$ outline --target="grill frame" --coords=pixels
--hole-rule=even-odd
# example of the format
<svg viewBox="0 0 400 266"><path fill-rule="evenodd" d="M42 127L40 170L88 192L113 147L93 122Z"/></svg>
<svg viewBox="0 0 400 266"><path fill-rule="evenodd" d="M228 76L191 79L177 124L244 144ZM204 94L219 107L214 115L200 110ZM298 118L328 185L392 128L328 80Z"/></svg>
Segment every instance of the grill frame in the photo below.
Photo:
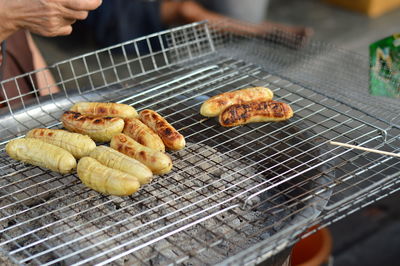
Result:
<svg viewBox="0 0 400 266"><path fill-rule="evenodd" d="M205 124L204 132L216 134L203 140L211 143L213 148L232 143L228 140L224 143L212 143L214 136L233 135L239 131L244 139L249 132L264 132L263 128L270 129L270 124L246 126L240 129L219 130L216 122L211 119L202 119L196 112L202 101L188 103L187 98L178 98L183 95L193 99L204 95L242 88L248 85L271 87L279 99L292 105L298 118L287 123L271 126L276 132L305 121L310 127L300 127L300 131L316 132L315 136L306 138L305 142L310 140L327 159L300 162L300 166L309 166L301 171L289 169L294 174L278 175L274 179L262 180L255 187L243 188L234 196L235 202L227 206L214 200L222 208L191 222L188 218L185 224L159 237L167 239L179 232L186 235L186 231L196 225L203 226L206 220L238 208L253 208L250 203L252 199L282 185L287 185L287 204L302 207L285 219L285 226L271 236L252 245L241 252L234 252L220 262L224 264L253 264L271 256L297 241L304 230L315 224L324 227L367 205L400 189L400 163L390 157L328 146L326 141L335 140L398 152L400 140L399 108L393 100L381 98L377 101L367 93L367 60L358 55L318 42L305 42L297 36L291 36L280 32L258 36L250 34L244 29L232 29L223 24L215 25L202 22L188 25L148 36L64 61L49 67L56 75L57 84L62 90L61 95L53 95L43 98L37 96L40 88L32 92L33 99L25 100L26 94L0 102L7 105L0 117L0 131L7 136L0 141L1 158L6 162L0 165L2 198L22 207L19 215L47 205L46 200L31 208L26 202L49 192L27 193L28 199L21 200L14 196L30 188L40 187L49 183L61 185L53 187L50 194L66 188L79 187L73 192L94 198L101 197L80 185L74 174L62 177L54 173L18 163L7 157L4 151L5 144L10 140L22 136L33 127L60 127L58 120L60 113L75 102L83 100L116 100L121 103L132 104L140 109L153 108L170 120L189 139L202 133L190 129ZM42 264L47 262L36 259L40 253L32 254L24 249L31 244L22 245L4 232L12 230L9 226L0 231L6 239L0 242L3 252L16 263L30 263ZM294 189L318 180L317 175L292 183L299 176L323 165L329 161L333 164L321 172L335 177L296 196L290 194ZM40 236L22 226L26 221L19 222L17 218L11 228L21 227L39 243L44 243L43 253L55 249ZM133 247L95 262L101 265L118 259L128 254L132 255L137 247ZM190 259L206 264L195 253L187 252L178 247L184 253L169 263L184 262ZM216 234L214 240L201 243L202 247L211 249L225 240L223 236ZM18 79L44 71L41 70L1 82L2 92L7 83L14 82L18 87ZM61 254L51 251L54 258L46 263L55 263L75 253ZM21 186L17 192L6 190L10 187L39 178L40 182ZM7 205L1 205L2 221L16 215L6 213ZM245 143L239 142L240 148L263 142L254 138ZM274 170L270 167L256 172L254 179L264 172ZM158 179L147 188L151 192L160 183ZM77 263L92 262L93 257L83 257ZM177 211L199 203L188 200L189 205L178 207ZM160 186L161 191L167 193L173 191L170 187ZM190 111L194 115L183 118L180 112ZM93 70L88 61L97 61L98 68ZM119 234L107 233L105 240L114 238ZM224 154L239 148L229 145ZM18 259L15 254L23 252L27 257ZM3 249L9 244L16 245L17 249ZM309 217L302 217L310 210L316 211ZM169 111L180 104L186 108ZM301 146L301 142L291 146L296 150ZM111 196L103 204L116 201ZM21 102L22 108L8 103ZM129 53L129 49L137 54L133 58ZM106 252L103 246L96 254ZM274 138L274 130L266 135ZM334 83L334 79L339 76L343 79ZM344 91L339 88L344 84L348 89ZM157 200L170 206L169 201ZM52 227L57 221L43 226ZM243 180L252 178L242 174ZM111 221L110 213L103 213ZM282 205L276 202L272 209ZM297 133L287 136L288 141ZM276 139L276 143L283 143L282 139ZM126 230L133 230L124 223ZM233 188L240 183L231 183ZM34 221L42 216L33 216ZM275 158L271 154L265 158ZM41 180L41 176L51 178ZM121 223L114 219L113 224ZM239 229L231 228L233 233ZM278 155L284 151L275 151ZM248 160L244 155L241 160ZM82 235L83 240L89 236Z"/></svg>

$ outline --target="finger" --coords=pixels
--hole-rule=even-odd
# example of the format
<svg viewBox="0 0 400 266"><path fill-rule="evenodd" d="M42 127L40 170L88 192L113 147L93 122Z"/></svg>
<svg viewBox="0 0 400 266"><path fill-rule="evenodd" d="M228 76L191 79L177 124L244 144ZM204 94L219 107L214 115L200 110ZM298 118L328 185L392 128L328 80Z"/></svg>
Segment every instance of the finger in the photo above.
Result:
<svg viewBox="0 0 400 266"><path fill-rule="evenodd" d="M50 37L63 36L68 35L72 33L72 26L70 25L65 25L67 26L63 26L56 29L58 30L47 30L43 31L42 29L31 29L32 32L46 37Z"/></svg>
<svg viewBox="0 0 400 266"><path fill-rule="evenodd" d="M64 13L65 14L64 17L67 18L75 20L84 20L86 19L88 15L88 11L79 11L69 10Z"/></svg>
<svg viewBox="0 0 400 266"><path fill-rule="evenodd" d="M62 19L59 24L59 26L55 28L49 29L45 35L49 37L62 36L68 35L72 33L72 27L71 25L77 21L73 19Z"/></svg>
<svg viewBox="0 0 400 266"><path fill-rule="evenodd" d="M63 22L61 26L66 26L74 24L76 21L75 19L65 19L67 18L63 19Z"/></svg>
<svg viewBox="0 0 400 266"><path fill-rule="evenodd" d="M102 1L103 0L63 0L63 5L67 8L74 10L83 11L88 11L93 10L97 8L101 5Z"/></svg>
<svg viewBox="0 0 400 266"><path fill-rule="evenodd" d="M88 11L84 11L74 10L68 8L64 6L60 6L59 9L60 12L62 17L65 19L82 20L86 19L88 15Z"/></svg>
<svg viewBox="0 0 400 266"><path fill-rule="evenodd" d="M61 36L70 35L72 33L72 29L73 30L71 25L69 25L61 27L55 36Z"/></svg>

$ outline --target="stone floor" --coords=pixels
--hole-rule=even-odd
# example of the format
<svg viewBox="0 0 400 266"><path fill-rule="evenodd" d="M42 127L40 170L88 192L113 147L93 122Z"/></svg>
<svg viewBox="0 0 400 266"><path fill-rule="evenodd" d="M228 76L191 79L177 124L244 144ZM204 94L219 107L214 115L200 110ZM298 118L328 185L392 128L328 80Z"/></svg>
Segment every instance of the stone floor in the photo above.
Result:
<svg viewBox="0 0 400 266"><path fill-rule="evenodd" d="M339 46L367 56L369 43L400 31L400 9L388 13L380 18L372 19L360 14L340 9L326 4L321 0L271 0L268 12L268 19L283 23L308 26L313 28L315 32L314 39L333 43ZM399 192L374 204L330 226L334 242L333 251L334 265L344 265L348 266L357 265L400 265L397 261L400 257L400 215ZM86 43L81 43L72 37L62 37L57 39L36 38L40 48L43 52L47 61L51 64L92 50L96 47ZM79 45L70 45L71 41Z"/></svg>

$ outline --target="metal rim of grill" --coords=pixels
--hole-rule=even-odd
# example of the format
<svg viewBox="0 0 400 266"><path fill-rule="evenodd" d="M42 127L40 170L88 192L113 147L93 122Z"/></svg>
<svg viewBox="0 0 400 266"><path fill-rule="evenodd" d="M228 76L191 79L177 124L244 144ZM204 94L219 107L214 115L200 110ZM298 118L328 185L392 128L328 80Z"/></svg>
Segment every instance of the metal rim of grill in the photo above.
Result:
<svg viewBox="0 0 400 266"><path fill-rule="evenodd" d="M368 62L363 57L323 43L308 41L279 32L256 37L244 29L232 29L223 24L200 22L165 31L60 62L49 67L55 75L61 93L38 98L39 87L30 93L7 99L6 86L18 86L18 79L33 76L35 72L1 82L5 108L0 109L0 203L0 249L11 262L50 265L60 263L81 265L86 263L103 265L108 263L173 264L183 263L206 264L255 264L273 255L296 242L310 225L326 226L365 206L399 190L400 162L395 158L332 146L327 143L332 140L395 152L400 150L399 107L395 100L371 97L368 93ZM77 101L112 101L131 105L140 110L150 107L164 116L187 138L188 145L184 152L170 152L175 166L170 174L158 177L132 196L121 198L102 195L85 187L74 174L62 176L48 170L16 162L6 155L5 146L9 140L22 136L31 129L37 127L60 128L59 116ZM226 129L220 127L215 119L206 119L198 114L202 101L215 94L250 86L265 86L274 90L274 99L289 103L295 111L295 117L287 122L255 124Z"/></svg>

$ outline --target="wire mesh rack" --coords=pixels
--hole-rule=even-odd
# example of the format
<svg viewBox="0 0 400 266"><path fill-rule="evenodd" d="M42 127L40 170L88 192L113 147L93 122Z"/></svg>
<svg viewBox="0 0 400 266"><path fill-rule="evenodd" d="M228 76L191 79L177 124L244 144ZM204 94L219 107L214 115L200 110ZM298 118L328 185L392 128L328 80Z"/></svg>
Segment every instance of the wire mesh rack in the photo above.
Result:
<svg viewBox="0 0 400 266"><path fill-rule="evenodd" d="M395 152L400 150L399 104L395 100L368 96L368 61L363 57L328 45L273 31L260 35L251 34L244 28L231 28L222 23L218 25L201 22L172 29L63 61L49 67L57 83L23 93L19 86L20 79L34 80L44 69L1 82L0 121L0 246L4 259L17 264L51 265L58 264L154 264L255 264L272 256L305 236L303 232L312 225L326 226L371 203L399 190L400 161L392 157L328 145L332 140ZM174 162L173 172L157 178L130 197L118 197L102 195L84 186L75 174L61 175L48 170L17 162L6 155L4 146L12 139L24 136L27 131L36 127L61 128L59 118L72 104L81 101L111 101L132 105L139 110L147 108L154 109L165 117L185 136L188 143L183 151L169 152ZM221 128L214 119L205 119L198 114L201 103L209 97L222 92L244 88L251 86L265 86L272 89L276 99L290 104L296 115L287 122L254 124L232 128ZM13 88L19 95L11 97L7 94ZM52 88L58 88L59 93L52 93ZM43 91L51 92L46 96L41 96Z"/></svg>

